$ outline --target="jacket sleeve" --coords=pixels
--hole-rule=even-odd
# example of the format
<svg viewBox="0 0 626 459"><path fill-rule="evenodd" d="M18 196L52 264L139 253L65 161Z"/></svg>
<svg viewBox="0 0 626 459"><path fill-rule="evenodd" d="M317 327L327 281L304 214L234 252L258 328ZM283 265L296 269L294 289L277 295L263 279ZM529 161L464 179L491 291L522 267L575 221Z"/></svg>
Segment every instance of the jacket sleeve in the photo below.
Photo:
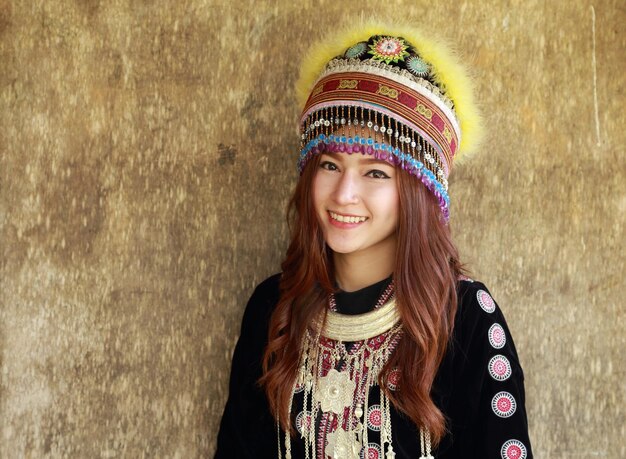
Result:
<svg viewBox="0 0 626 459"><path fill-rule="evenodd" d="M466 409L458 424L457 440L462 444L465 452L474 451L468 457L491 459L533 459L528 432L528 425L525 405L524 376L511 334L501 311L485 286L478 282L462 281L463 286L460 290L459 307L455 334L455 382L454 399Z"/></svg>
<svg viewBox="0 0 626 459"><path fill-rule="evenodd" d="M275 458L277 453L277 435L275 422L270 413L269 406L264 392L257 382L262 374L262 359L267 339L268 325L272 310L278 299L278 274L266 280L256 288L245 309L240 335L233 355L228 398L221 421L217 442L216 459L247 458Z"/></svg>

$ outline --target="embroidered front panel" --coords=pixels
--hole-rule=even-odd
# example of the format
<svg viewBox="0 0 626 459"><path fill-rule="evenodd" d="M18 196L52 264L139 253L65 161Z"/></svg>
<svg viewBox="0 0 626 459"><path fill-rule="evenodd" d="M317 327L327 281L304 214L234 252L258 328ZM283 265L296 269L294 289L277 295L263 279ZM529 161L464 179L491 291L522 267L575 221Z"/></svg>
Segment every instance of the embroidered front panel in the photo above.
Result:
<svg viewBox="0 0 626 459"><path fill-rule="evenodd" d="M308 333L304 345L300 375L293 391L299 411L294 418L295 427L304 441L306 457L331 458L341 458L378 457L379 453L394 454L391 442L390 403L384 391L372 390L378 383L380 372L401 338L402 330L397 324L390 329L369 339L353 343L347 348L343 342ZM382 300L389 300L393 295L393 285L390 285L381 296ZM291 457L291 439L285 434L286 457ZM397 385L399 374L396 369L390 379L393 385Z"/></svg>
<svg viewBox="0 0 626 459"><path fill-rule="evenodd" d="M351 457L354 452L354 444L359 444L358 455L364 455L365 445L369 445L368 454L374 454L385 449L385 442L378 443L378 449L372 449L369 439L375 432L377 439L382 439L383 420L385 407L388 411L388 400L382 408L379 404L368 406L371 396L370 389L377 384L378 375L400 339L401 330L397 328L365 341L354 343L350 351L342 355L343 343L321 337L322 362L337 362L337 366L333 367L329 370L323 369L320 375L320 384L326 388L326 384L322 383L328 375L332 375L336 372L351 376L351 381L355 384L345 383L350 389L354 388L350 406L345 406L343 412L339 413L321 408L319 428L317 432L316 453L318 457ZM383 296L388 296L392 289L388 289ZM355 366L350 363L350 359L355 359ZM387 450L392 446L387 442ZM390 440L390 433L385 432ZM328 454L334 450L335 455Z"/></svg>

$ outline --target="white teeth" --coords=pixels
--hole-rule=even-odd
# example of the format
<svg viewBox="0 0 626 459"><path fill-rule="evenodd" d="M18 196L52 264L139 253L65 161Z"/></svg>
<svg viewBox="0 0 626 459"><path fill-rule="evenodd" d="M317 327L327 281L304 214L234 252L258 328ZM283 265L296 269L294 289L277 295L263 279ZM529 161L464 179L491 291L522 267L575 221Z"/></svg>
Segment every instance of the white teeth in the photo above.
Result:
<svg viewBox="0 0 626 459"><path fill-rule="evenodd" d="M368 218L366 217L345 216L331 212L330 211L331 218L340 222L355 223L359 223L364 221Z"/></svg>

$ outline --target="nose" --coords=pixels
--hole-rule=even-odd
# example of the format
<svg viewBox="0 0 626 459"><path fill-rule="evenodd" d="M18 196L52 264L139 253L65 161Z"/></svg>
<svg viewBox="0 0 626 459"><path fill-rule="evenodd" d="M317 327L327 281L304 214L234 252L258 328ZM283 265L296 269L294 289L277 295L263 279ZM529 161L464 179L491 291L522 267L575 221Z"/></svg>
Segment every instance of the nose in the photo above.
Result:
<svg viewBox="0 0 626 459"><path fill-rule="evenodd" d="M355 204L359 202L359 198L357 178L352 171L344 171L335 185L332 196L337 204L344 205Z"/></svg>

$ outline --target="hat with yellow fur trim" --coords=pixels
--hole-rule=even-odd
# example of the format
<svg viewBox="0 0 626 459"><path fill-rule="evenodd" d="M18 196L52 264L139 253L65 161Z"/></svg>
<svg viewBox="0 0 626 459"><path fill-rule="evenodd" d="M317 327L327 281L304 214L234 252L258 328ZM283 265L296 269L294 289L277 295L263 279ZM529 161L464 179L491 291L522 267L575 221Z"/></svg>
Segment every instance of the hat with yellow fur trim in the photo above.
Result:
<svg viewBox="0 0 626 459"><path fill-rule="evenodd" d="M378 23L364 23L313 46L302 64L297 90L302 112L300 120L301 148L298 166L301 173L311 157L322 152L335 152L368 154L389 162L418 178L437 197L445 221L449 219L448 177L454 160L477 148L481 135L481 118L473 97L473 84L459 59L443 44L429 39L413 26L389 25ZM339 135L340 131L355 135Z"/></svg>

